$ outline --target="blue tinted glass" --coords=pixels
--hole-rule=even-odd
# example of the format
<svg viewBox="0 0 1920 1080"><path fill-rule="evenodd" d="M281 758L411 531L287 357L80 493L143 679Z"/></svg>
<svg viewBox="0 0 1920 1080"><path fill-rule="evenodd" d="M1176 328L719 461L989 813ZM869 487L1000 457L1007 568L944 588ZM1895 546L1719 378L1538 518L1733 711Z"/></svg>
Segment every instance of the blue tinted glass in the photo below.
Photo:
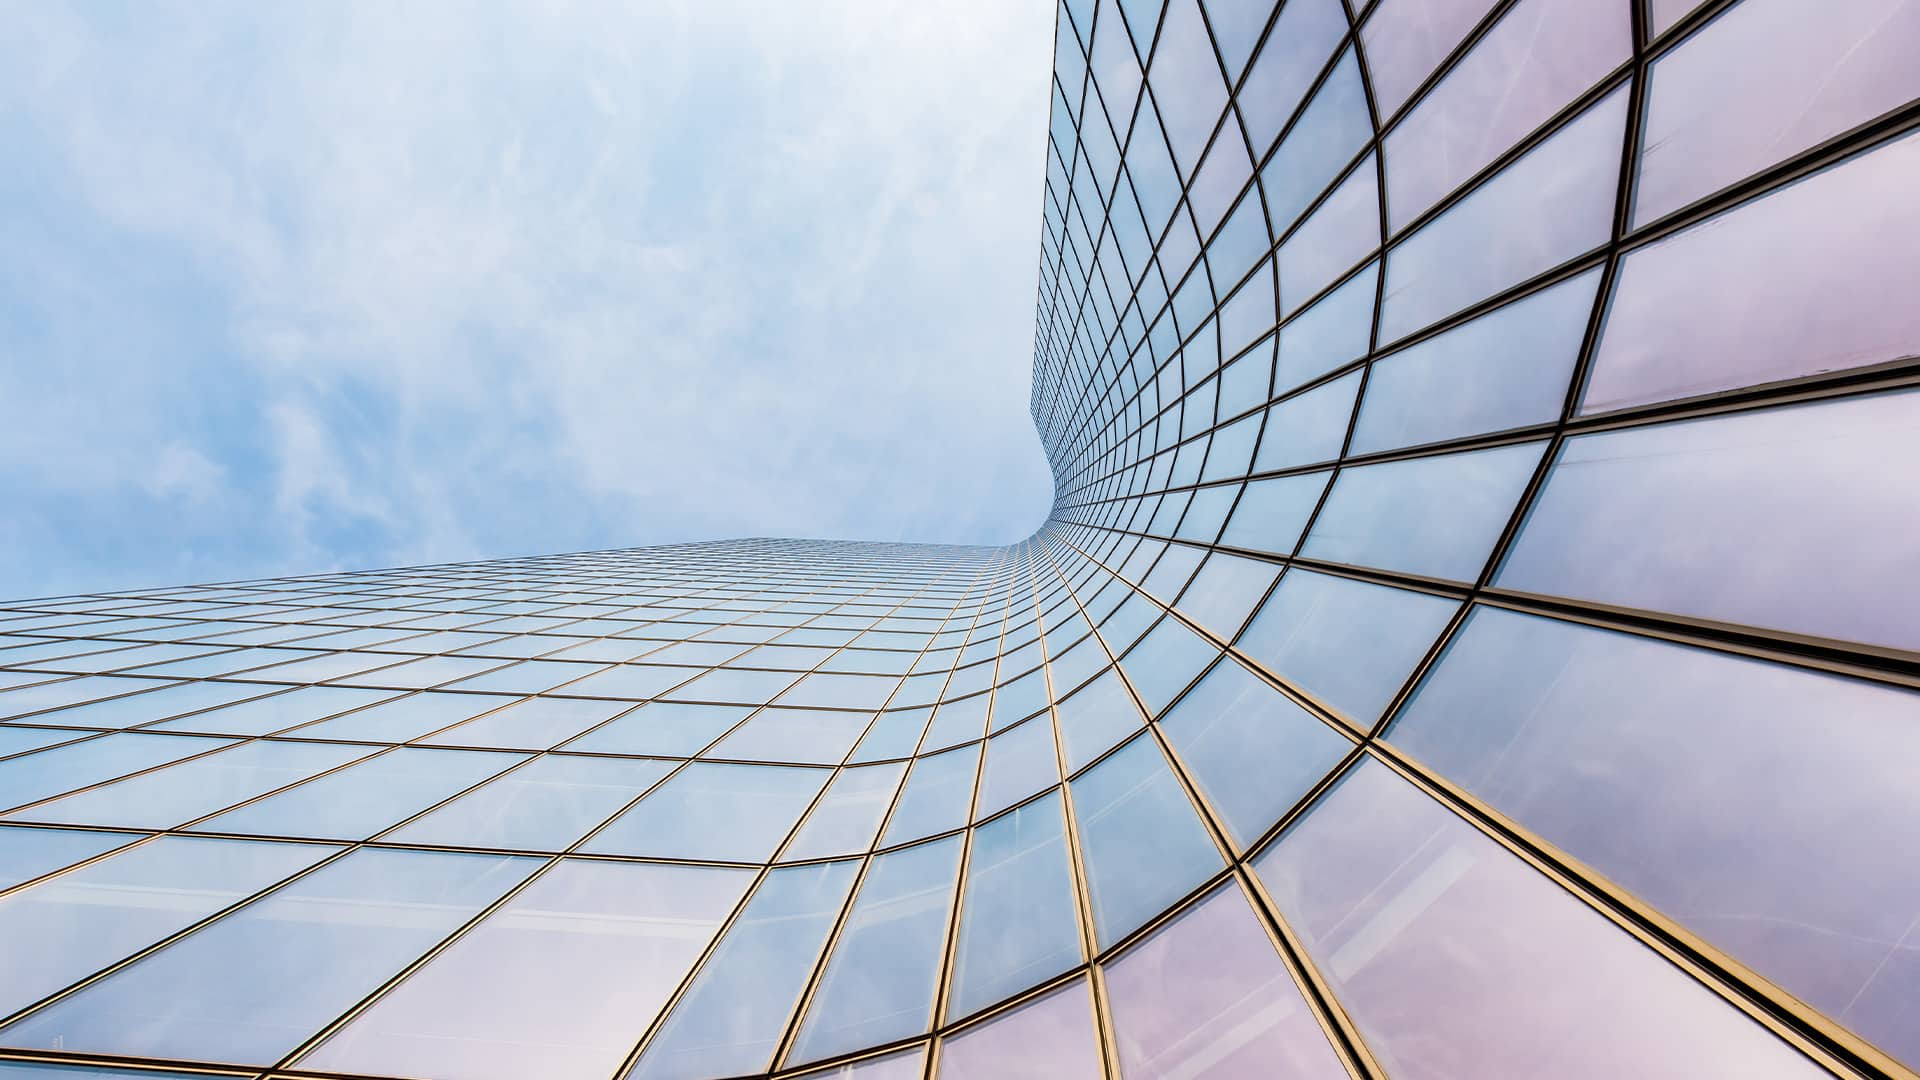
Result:
<svg viewBox="0 0 1920 1080"><path fill-rule="evenodd" d="M789 1056L790 1063L802 1063L924 1032L929 1026L943 955L961 848L960 838L951 837L876 857L863 882Z"/></svg>
<svg viewBox="0 0 1920 1080"><path fill-rule="evenodd" d="M1161 720L1162 729L1209 804L1216 809L1233 840L1243 847L1257 838L1342 760L1353 745L1231 659L1223 660Z"/></svg>
<svg viewBox="0 0 1920 1080"><path fill-rule="evenodd" d="M1223 865L1222 860L1152 737L1143 734L1070 784L1098 942L1108 947L1176 901Z"/></svg>
<svg viewBox="0 0 1920 1080"><path fill-rule="evenodd" d="M751 862L767 862L826 783L832 770L791 767L740 765L697 762L686 766L595 837L583 850L667 858L689 858Z"/></svg>
<svg viewBox="0 0 1920 1080"><path fill-rule="evenodd" d="M273 1064L535 869L539 859L363 848L7 1028L0 1036L10 1045L252 1064Z"/></svg>
<svg viewBox="0 0 1920 1080"><path fill-rule="evenodd" d="M1286 575L1238 643L1245 652L1312 697L1364 728L1370 727L1441 632L1458 604L1448 599L1295 569Z"/></svg>
<svg viewBox="0 0 1920 1080"><path fill-rule="evenodd" d="M703 1077L751 1073L764 1070L852 886L860 864L857 860L775 870L766 877L629 1075L637 1080L699 1080Z"/></svg>

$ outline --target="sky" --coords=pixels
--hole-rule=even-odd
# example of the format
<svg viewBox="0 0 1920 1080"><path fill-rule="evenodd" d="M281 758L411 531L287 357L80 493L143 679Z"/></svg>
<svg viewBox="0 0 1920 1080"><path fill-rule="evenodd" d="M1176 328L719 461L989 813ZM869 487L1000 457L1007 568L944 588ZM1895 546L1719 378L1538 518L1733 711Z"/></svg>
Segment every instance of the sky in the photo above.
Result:
<svg viewBox="0 0 1920 1080"><path fill-rule="evenodd" d="M257 4L12 4L0 59L0 597L23 597L744 536L794 536L996 544L1026 538L1049 510L1053 485L1028 415L1053 15L1045 0L868 0Z"/></svg>

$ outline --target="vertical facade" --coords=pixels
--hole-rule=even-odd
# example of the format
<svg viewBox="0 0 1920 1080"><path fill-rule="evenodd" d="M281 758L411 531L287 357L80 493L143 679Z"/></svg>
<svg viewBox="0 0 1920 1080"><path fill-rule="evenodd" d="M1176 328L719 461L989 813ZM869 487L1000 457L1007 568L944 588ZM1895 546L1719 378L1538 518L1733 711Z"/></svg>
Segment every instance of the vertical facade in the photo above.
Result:
<svg viewBox="0 0 1920 1080"><path fill-rule="evenodd" d="M749 540L26 601L0 606L0 1080L210 1076L589 1080L724 1077L1913 1077L1920 1050L1920 554L1920 4L1909 0L1377 0L1072 0L1058 15L1032 411L1058 483L1052 517L1030 540L1003 549Z"/></svg>

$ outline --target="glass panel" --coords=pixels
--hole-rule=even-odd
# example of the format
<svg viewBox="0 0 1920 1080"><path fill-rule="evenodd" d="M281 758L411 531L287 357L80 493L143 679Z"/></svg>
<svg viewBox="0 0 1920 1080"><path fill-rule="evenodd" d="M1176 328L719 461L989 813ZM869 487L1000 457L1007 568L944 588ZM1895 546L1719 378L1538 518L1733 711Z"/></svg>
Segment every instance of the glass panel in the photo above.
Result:
<svg viewBox="0 0 1920 1080"><path fill-rule="evenodd" d="M854 675L817 673L808 676L778 699L782 705L876 710L883 706L902 680L894 676Z"/></svg>
<svg viewBox="0 0 1920 1080"><path fill-rule="evenodd" d="M1378 261L1363 269L1279 329L1273 392L1283 393L1368 354L1378 280Z"/></svg>
<svg viewBox="0 0 1920 1080"><path fill-rule="evenodd" d="M1381 242L1378 173L1373 155L1366 157L1343 180L1276 251L1282 314L1291 314L1378 248Z"/></svg>
<svg viewBox="0 0 1920 1080"><path fill-rule="evenodd" d="M1582 412L1596 412L1920 355L1920 329L1903 302L1920 290L1920 200L1886 197L1889 192L1920 188L1920 137L1909 136L1632 252L1624 259L1582 403ZM1920 2L1910 20L1920 35Z"/></svg>
<svg viewBox="0 0 1920 1080"><path fill-rule="evenodd" d="M755 761L777 761L839 765L873 720L873 713L779 708L763 709L720 741L704 756Z"/></svg>
<svg viewBox="0 0 1920 1080"><path fill-rule="evenodd" d="M1289 572L1240 640L1239 648L1300 689L1365 728L1371 726L1448 622L1458 603L1452 600L1296 569Z"/></svg>
<svg viewBox="0 0 1920 1080"><path fill-rule="evenodd" d="M818 987L789 1058L790 1064L811 1061L927 1031L940 970L961 847L957 836L875 857Z"/></svg>
<svg viewBox="0 0 1920 1080"><path fill-rule="evenodd" d="M538 750L548 749L630 708L627 703L557 698L535 698L443 731L422 741L429 745Z"/></svg>
<svg viewBox="0 0 1920 1080"><path fill-rule="evenodd" d="M1238 95L1238 105L1256 150L1264 153L1288 120L1348 29L1347 18L1338 0L1286 0Z"/></svg>
<svg viewBox="0 0 1920 1080"><path fill-rule="evenodd" d="M1098 943L1106 948L1152 918L1221 867L1223 861L1150 735L1143 734L1072 782L1071 789Z"/></svg>
<svg viewBox="0 0 1920 1080"><path fill-rule="evenodd" d="M881 713L849 760L857 763L907 757L913 754L932 714L930 708Z"/></svg>
<svg viewBox="0 0 1920 1080"><path fill-rule="evenodd" d="M1362 29L1362 39L1379 114L1383 120L1392 116L1440 62L1464 39L1489 8L1493 0L1380 0Z"/></svg>
<svg viewBox="0 0 1920 1080"><path fill-rule="evenodd" d="M250 742L220 752L81 792L8 816L20 820L160 829L173 827L366 755L372 748L312 743Z"/></svg>
<svg viewBox="0 0 1920 1080"><path fill-rule="evenodd" d="M0 1015L8 1015L335 853L332 847L164 836L0 898L0 954L7 958L0 980ZM95 832L102 848L124 844L130 836ZM0 1038L6 1045L22 1045L11 1031Z"/></svg>
<svg viewBox="0 0 1920 1080"><path fill-rule="evenodd" d="M1232 640L1278 575L1280 567L1276 564L1216 552L1210 555L1176 604L1184 615L1224 640Z"/></svg>
<svg viewBox="0 0 1920 1080"><path fill-rule="evenodd" d="M196 827L207 831L362 840L525 760L525 755L494 752L421 749L402 747L268 798L214 817Z"/></svg>
<svg viewBox="0 0 1920 1080"><path fill-rule="evenodd" d="M1272 232L1281 236L1366 145L1373 133L1357 59L1348 47L1261 172Z"/></svg>
<svg viewBox="0 0 1920 1080"><path fill-rule="evenodd" d="M1253 481L1246 485L1228 526L1221 537L1220 544L1290 556L1299 540L1300 535L1325 489L1330 473L1321 472Z"/></svg>
<svg viewBox="0 0 1920 1080"><path fill-rule="evenodd" d="M1174 618L1166 617L1123 659L1123 668L1150 714L1156 714L1182 692L1218 653L1218 649Z"/></svg>
<svg viewBox="0 0 1920 1080"><path fill-rule="evenodd" d="M1390 342L1608 241L1618 189L1618 170L1628 98L1624 87L1602 99L1396 246L1389 256L1379 340Z"/></svg>
<svg viewBox="0 0 1920 1080"><path fill-rule="evenodd" d="M1533 475L1547 444L1543 441L1462 453L1410 459L1342 469L1303 549L1302 556L1354 565L1375 567L1471 583L1478 578Z"/></svg>
<svg viewBox="0 0 1920 1080"><path fill-rule="evenodd" d="M1888 857L1920 830L1920 796L1908 765L1920 752L1920 694L1496 609L1476 609L1389 731L1390 739L1501 811L1792 992L1908 1062L1920 1061L1920 1033L1907 1021L1920 962L1913 959L1912 928L1920 918L1920 862Z"/></svg>
<svg viewBox="0 0 1920 1080"><path fill-rule="evenodd" d="M919 1080L925 1075L924 1046L916 1046L907 1050L846 1064L800 1074L806 1080Z"/></svg>
<svg viewBox="0 0 1920 1080"><path fill-rule="evenodd" d="M990 695L982 694L942 702L934 714L921 749L922 753L932 749L937 749L980 738L984 735L991 701ZM992 663L983 666L990 680Z"/></svg>
<svg viewBox="0 0 1920 1080"><path fill-rule="evenodd" d="M962 905L947 1019L961 1018L1069 969L1081 960L1078 914L1060 797L1052 793L979 828L974 835Z"/></svg>
<svg viewBox="0 0 1920 1080"><path fill-rule="evenodd" d="M1368 453L1559 420L1601 275L1596 268L1373 362L1351 445L1351 453Z"/></svg>
<svg viewBox="0 0 1920 1080"><path fill-rule="evenodd" d="M614 1072L754 880L750 870L568 860L554 867L305 1057L301 1066L320 1070L443 1077L449 1080L519 1080L526 1077L599 1078Z"/></svg>
<svg viewBox="0 0 1920 1080"><path fill-rule="evenodd" d="M611 824L582 849L590 852L762 863L768 861L831 775L831 770L794 767L740 765L697 762L685 767Z"/></svg>
<svg viewBox="0 0 1920 1080"><path fill-rule="evenodd" d="M1100 1080L1104 1074L1087 981L1079 979L944 1041L939 1060L939 1075L946 1080Z"/></svg>
<svg viewBox="0 0 1920 1080"><path fill-rule="evenodd" d="M1104 972L1122 1073L1129 1080L1198 1077L1344 1077L1348 1076L1239 888L1229 882L1107 964Z"/></svg>
<svg viewBox="0 0 1920 1080"><path fill-rule="evenodd" d="M567 694L633 700L650 698L663 693L699 674L702 669L689 667L620 664L566 685L563 692Z"/></svg>
<svg viewBox="0 0 1920 1080"><path fill-rule="evenodd" d="M1810 6L1793 0L1745 0L1720 15L1650 67L1648 108L1634 212L1635 223L1649 221L1920 96L1920 66L1912 62L1920 45L1920 5L1909 0L1864 0L1843 4ZM1877 194L1857 209L1911 212L1910 201ZM1897 245L1868 243L1862 254Z"/></svg>
<svg viewBox="0 0 1920 1080"><path fill-rule="evenodd" d="M1161 729L1237 845L1244 847L1261 835L1343 759L1353 745L1230 658L1221 660L1161 721Z"/></svg>
<svg viewBox="0 0 1920 1080"><path fill-rule="evenodd" d="M987 740L974 820L983 819L1059 781L1058 765L1050 716L1043 715Z"/></svg>
<svg viewBox="0 0 1920 1080"><path fill-rule="evenodd" d="M277 1061L537 868L540 859L362 848L107 978L6 1028L0 1037L7 1045L259 1065Z"/></svg>
<svg viewBox="0 0 1920 1080"><path fill-rule="evenodd" d="M1677 1075L1708 1077L1813 1077L1827 1074L1648 948L1377 763L1368 761L1351 771L1256 861L1257 872L1385 1069L1401 1080L1469 1076L1603 1077Z"/></svg>
<svg viewBox="0 0 1920 1080"><path fill-rule="evenodd" d="M152 725L152 730L247 736L265 735L390 698L393 692L352 688L315 686L302 688Z"/></svg>
<svg viewBox="0 0 1920 1080"><path fill-rule="evenodd" d="M1271 407L1253 468L1257 472L1289 468L1332 460L1340 456L1350 423L1362 373L1355 371Z"/></svg>
<svg viewBox="0 0 1920 1080"><path fill-rule="evenodd" d="M1628 6L1616 0L1526 0L1507 11L1471 51L1388 135L1385 149L1390 227L1397 232L1624 61L1631 54L1632 40Z"/></svg>
<svg viewBox="0 0 1920 1080"><path fill-rule="evenodd" d="M1144 725L1145 720L1121 681L1117 669L1110 669L1058 705L1057 710L1060 736L1069 773L1076 772Z"/></svg>
<svg viewBox="0 0 1920 1080"><path fill-rule="evenodd" d="M127 680L124 687L97 686L102 691L115 692L121 689L136 689L144 692L34 715L30 721L38 725L89 727L115 729L147 723L176 715L258 697L275 688L259 684L198 682L149 689L161 683Z"/></svg>
<svg viewBox="0 0 1920 1080"><path fill-rule="evenodd" d="M872 847L881 824L890 808L907 767L905 761L888 764L841 770L781 856L786 861L821 858L866 852Z"/></svg>
<svg viewBox="0 0 1920 1080"><path fill-rule="evenodd" d="M900 844L966 825L971 806L981 750L977 744L918 759L913 764L897 806L881 840L884 846Z"/></svg>
<svg viewBox="0 0 1920 1080"><path fill-rule="evenodd" d="M615 813L672 769L669 762L546 755L487 783L385 836L391 842L561 852Z"/></svg>
<svg viewBox="0 0 1920 1080"><path fill-rule="evenodd" d="M0 761L0 806L20 806L117 777L234 744L226 739L120 733L57 747Z"/></svg>
<svg viewBox="0 0 1920 1080"><path fill-rule="evenodd" d="M198 1073L192 1074L142 1069L126 1069L96 1066L47 1064L19 1061L0 1061L0 1080L204 1080L208 1074Z"/></svg>
<svg viewBox="0 0 1920 1080"><path fill-rule="evenodd" d="M749 715L752 710L746 707L653 702L579 738L565 747L570 750L604 753L693 756Z"/></svg>
<svg viewBox="0 0 1920 1080"><path fill-rule="evenodd" d="M299 735L304 738L404 742L510 703L515 699L503 696L448 693L420 693L397 699L301 729Z"/></svg>
<svg viewBox="0 0 1920 1080"><path fill-rule="evenodd" d="M766 878L630 1073L631 1080L701 1080L706 1077L752 1073L764 1070L853 884L860 862L848 861L773 870Z"/></svg>
<svg viewBox="0 0 1920 1080"><path fill-rule="evenodd" d="M0 827L0 889L5 889L85 860L140 838L140 834L43 828Z"/></svg>
<svg viewBox="0 0 1920 1080"><path fill-rule="evenodd" d="M1500 586L1902 648L1920 649L1920 551L1910 539L1920 532L1920 486L1911 482L1912 434L1920 423L1920 394L1906 391L1580 436L1569 439L1495 580ZM1784 567L1845 566L1846 573L1786 573Z"/></svg>

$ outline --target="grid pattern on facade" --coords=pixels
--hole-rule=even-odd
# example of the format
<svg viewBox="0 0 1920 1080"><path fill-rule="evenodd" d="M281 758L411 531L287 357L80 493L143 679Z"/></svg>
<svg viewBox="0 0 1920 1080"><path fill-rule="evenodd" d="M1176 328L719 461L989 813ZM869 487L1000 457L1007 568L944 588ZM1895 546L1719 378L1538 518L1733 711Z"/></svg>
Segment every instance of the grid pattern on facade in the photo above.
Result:
<svg viewBox="0 0 1920 1080"><path fill-rule="evenodd" d="M757 1075L1000 1077L1911 1076L1920 1059L1920 862L1903 857L1920 831L1920 490L1912 471L1920 377L1920 1L1388 0L1073 0L1058 15L1032 411L1058 481L1053 517L1030 541L998 549L757 539L63 598L0 605L0 1077L684 1078Z"/></svg>

